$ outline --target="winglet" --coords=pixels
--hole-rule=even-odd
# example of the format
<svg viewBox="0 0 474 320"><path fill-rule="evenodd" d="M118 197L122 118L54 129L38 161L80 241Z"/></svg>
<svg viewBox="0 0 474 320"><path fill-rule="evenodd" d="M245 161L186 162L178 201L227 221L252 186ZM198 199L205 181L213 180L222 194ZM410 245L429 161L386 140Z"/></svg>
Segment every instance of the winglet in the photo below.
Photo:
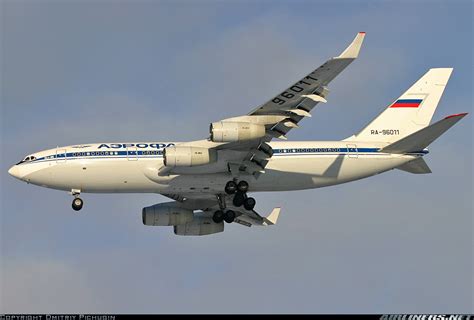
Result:
<svg viewBox="0 0 474 320"><path fill-rule="evenodd" d="M264 224L270 225L274 225L276 224L279 217L279 216L281 209L280 207L276 207L278 208L274 208L272 212L266 217L264 219Z"/></svg>
<svg viewBox="0 0 474 320"><path fill-rule="evenodd" d="M337 58L343 59L344 58L355 59L357 58L363 42L366 33L364 32L359 32L356 36L352 42Z"/></svg>

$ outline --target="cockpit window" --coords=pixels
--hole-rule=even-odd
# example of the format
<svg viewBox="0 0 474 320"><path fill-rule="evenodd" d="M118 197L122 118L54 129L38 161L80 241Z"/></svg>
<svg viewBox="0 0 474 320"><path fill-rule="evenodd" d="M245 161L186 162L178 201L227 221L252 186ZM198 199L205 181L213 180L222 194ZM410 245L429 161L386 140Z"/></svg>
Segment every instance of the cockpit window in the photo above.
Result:
<svg viewBox="0 0 474 320"><path fill-rule="evenodd" d="M25 159L17 163L17 165L20 164L27 162L28 162L32 161L36 159L34 156L28 156L26 157L25 158Z"/></svg>

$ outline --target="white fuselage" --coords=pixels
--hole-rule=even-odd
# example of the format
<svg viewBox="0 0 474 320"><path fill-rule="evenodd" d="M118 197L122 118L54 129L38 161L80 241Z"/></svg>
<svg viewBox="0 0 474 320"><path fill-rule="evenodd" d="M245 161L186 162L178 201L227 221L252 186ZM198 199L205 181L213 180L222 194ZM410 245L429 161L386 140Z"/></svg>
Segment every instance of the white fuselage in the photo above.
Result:
<svg viewBox="0 0 474 320"><path fill-rule="evenodd" d="M69 191L76 190L83 193L151 193L178 194L207 193L212 194L221 193L225 184L233 176L226 170L227 162L220 158L215 164L204 166L199 174L185 174L187 168L176 168L168 175L158 175L158 171L163 165L163 148L174 143L100 143L94 144L70 146L47 150L33 154L34 160L17 164L9 170L10 174L26 182L50 188ZM423 155L424 152L401 155L378 152L385 144L337 141L301 141L297 142L271 142L274 153L266 167L265 172L257 177L243 174L249 183L251 192L260 191L280 191L316 188L343 183L371 176L394 168Z"/></svg>

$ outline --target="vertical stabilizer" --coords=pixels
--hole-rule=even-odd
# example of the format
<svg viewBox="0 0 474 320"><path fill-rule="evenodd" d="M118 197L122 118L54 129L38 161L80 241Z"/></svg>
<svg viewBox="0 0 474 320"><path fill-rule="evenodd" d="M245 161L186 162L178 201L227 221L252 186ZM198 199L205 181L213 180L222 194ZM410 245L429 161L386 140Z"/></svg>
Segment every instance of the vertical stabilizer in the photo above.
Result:
<svg viewBox="0 0 474 320"><path fill-rule="evenodd" d="M430 70L388 107L366 127L356 135L345 140L363 141L393 142L398 140L428 126L431 120L452 72L453 68L436 68Z"/></svg>

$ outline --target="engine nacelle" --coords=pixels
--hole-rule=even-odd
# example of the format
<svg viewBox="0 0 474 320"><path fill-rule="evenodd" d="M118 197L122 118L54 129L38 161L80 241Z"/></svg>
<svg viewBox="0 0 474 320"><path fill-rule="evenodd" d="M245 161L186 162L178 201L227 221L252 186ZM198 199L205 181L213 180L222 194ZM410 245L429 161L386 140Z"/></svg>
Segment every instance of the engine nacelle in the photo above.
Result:
<svg viewBox="0 0 474 320"><path fill-rule="evenodd" d="M198 166L208 164L217 161L217 151L213 149L203 148L198 147L176 146L171 146L164 149L163 153L164 161L164 165L168 167L187 167Z"/></svg>
<svg viewBox="0 0 474 320"><path fill-rule="evenodd" d="M178 225L174 227L174 232L176 235L189 236L199 236L212 234L222 232L224 231L224 222L216 223L214 222L211 217L199 216L195 216L192 222L185 223L187 224Z"/></svg>
<svg viewBox="0 0 474 320"><path fill-rule="evenodd" d="M171 203L166 203L156 204L152 206L143 208L142 211L142 219L144 225L153 226L172 226L189 223L189 222L193 221L193 210L183 208L175 205L172 201Z"/></svg>
<svg viewBox="0 0 474 320"><path fill-rule="evenodd" d="M219 122L211 123L210 128L211 141L216 142L232 142L249 140L256 139L260 138L265 136L265 126L261 124L250 123L246 122L226 122L221 121Z"/></svg>

